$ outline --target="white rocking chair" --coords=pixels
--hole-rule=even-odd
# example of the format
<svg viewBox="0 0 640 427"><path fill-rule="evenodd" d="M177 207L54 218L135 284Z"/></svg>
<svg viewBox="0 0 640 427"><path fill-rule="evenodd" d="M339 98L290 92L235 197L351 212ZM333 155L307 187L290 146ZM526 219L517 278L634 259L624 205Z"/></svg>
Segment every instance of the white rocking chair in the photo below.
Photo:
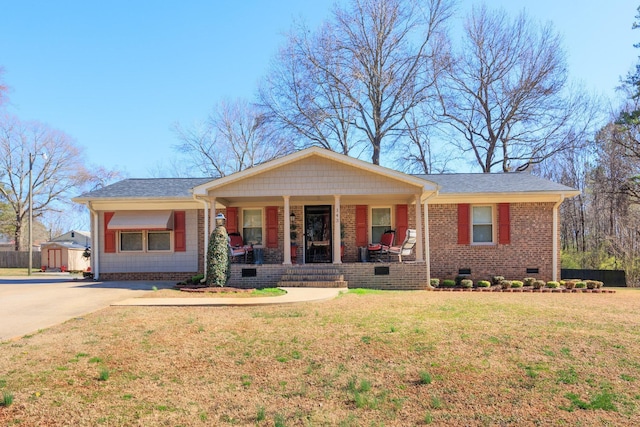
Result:
<svg viewBox="0 0 640 427"><path fill-rule="evenodd" d="M416 229L407 229L405 238L401 246L393 246L388 249L388 254L398 255L398 261L402 263L402 256L407 256L411 255L416 244Z"/></svg>

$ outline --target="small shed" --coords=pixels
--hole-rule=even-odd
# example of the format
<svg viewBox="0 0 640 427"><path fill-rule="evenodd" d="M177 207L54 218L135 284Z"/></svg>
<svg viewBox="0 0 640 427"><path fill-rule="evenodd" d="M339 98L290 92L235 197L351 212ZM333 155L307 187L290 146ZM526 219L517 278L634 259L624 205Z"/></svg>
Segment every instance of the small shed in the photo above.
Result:
<svg viewBox="0 0 640 427"><path fill-rule="evenodd" d="M42 244L41 247L42 254L41 255L42 269L49 271L87 271L90 265L90 258L85 256L85 252L89 252L91 247L91 237L90 232L72 230L64 234Z"/></svg>

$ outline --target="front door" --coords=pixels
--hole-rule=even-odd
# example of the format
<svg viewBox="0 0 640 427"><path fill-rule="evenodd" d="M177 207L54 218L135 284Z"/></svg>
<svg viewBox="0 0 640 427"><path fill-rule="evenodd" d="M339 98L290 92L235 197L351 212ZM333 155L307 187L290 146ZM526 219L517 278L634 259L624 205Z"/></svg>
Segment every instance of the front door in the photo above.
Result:
<svg viewBox="0 0 640 427"><path fill-rule="evenodd" d="M305 263L328 263L332 262L332 250L331 205L322 205L320 206L305 206L304 210L305 224Z"/></svg>

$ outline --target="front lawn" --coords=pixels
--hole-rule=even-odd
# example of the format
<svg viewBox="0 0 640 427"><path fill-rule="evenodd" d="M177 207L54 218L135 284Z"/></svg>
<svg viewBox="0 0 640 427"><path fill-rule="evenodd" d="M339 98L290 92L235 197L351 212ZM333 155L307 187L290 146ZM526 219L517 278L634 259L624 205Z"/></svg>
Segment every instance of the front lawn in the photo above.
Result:
<svg viewBox="0 0 640 427"><path fill-rule="evenodd" d="M444 425L488 426L499 425L639 425L640 419L640 291L623 289L614 294L537 294L438 292L352 292L323 303L277 306L229 307L111 307L16 341L0 343L0 425L100 426L143 425L371 426Z"/></svg>

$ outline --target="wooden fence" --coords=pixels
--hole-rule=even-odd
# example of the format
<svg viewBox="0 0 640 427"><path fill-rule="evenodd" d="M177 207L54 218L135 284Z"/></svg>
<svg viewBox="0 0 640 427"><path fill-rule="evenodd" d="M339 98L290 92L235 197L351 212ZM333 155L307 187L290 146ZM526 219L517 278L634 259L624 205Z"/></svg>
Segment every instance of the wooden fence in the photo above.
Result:
<svg viewBox="0 0 640 427"><path fill-rule="evenodd" d="M585 280L595 280L604 282L605 286L610 286L627 287L625 271L617 270L600 270L578 269L561 269L561 276L563 279L578 278Z"/></svg>
<svg viewBox="0 0 640 427"><path fill-rule="evenodd" d="M0 268L28 268L29 255L28 251L0 251ZM37 251L32 252L32 264L34 269L39 269L41 265L41 252Z"/></svg>

